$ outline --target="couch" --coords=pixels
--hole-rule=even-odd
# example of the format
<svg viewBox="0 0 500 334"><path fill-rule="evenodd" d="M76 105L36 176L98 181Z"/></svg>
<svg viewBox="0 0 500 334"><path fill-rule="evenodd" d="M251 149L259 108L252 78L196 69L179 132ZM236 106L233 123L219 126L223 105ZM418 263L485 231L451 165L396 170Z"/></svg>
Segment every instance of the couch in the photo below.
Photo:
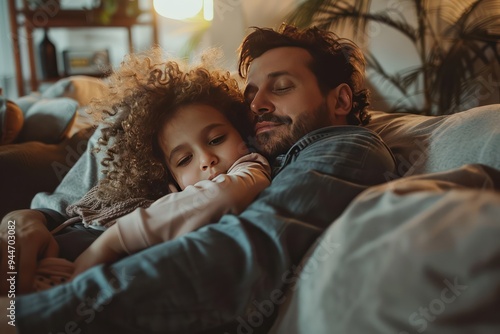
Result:
<svg viewBox="0 0 500 334"><path fill-rule="evenodd" d="M0 111L0 134L9 134L8 138L1 136L4 140L0 142L0 217L13 210L28 208L32 199L37 192L52 192L86 149L87 142L94 131L94 124L93 119L86 111L91 98L102 96L106 91L106 85L101 79L85 76L73 76L60 80L42 92L36 92L2 104Z"/></svg>
<svg viewBox="0 0 500 334"><path fill-rule="evenodd" d="M500 105L487 105L447 116L425 116L374 111L369 128L379 134L393 151L398 165L397 173L387 175L388 183L369 189L354 200L342 216L335 220L298 266L293 284L284 284L284 296L280 302L273 301L278 311L271 333L436 333L500 333L498 310L500 306L500 181L494 178L500 167ZM75 112L82 119L70 122L62 139L56 142L19 142L0 148L0 165L2 169L1 213L29 206L29 199L38 191L52 191L63 176L54 170L54 164L60 163L68 167L68 145L88 139L92 132L92 126L82 111L92 95L97 96L105 92L102 82L79 77L56 83L44 97L74 99L78 105ZM242 319L239 329L242 333L258 333L261 323L255 319ZM476 327L466 327L477 319L485 320ZM458 216L454 213L457 207L471 209L461 210ZM82 89L86 94L75 93L75 87ZM81 151L75 150L74 159Z"/></svg>

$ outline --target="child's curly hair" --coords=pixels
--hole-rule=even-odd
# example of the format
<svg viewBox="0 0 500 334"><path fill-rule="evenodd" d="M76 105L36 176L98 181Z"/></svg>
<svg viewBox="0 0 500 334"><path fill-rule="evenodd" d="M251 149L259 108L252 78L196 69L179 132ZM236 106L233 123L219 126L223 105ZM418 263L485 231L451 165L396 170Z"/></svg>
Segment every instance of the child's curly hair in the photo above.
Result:
<svg viewBox="0 0 500 334"><path fill-rule="evenodd" d="M250 113L235 79L230 76L229 72L210 68L213 58L207 52L200 65L190 67L181 61L166 60L160 48L154 48L142 54L129 54L118 69L109 78L110 94L99 100L95 100L91 103L90 112L101 117L103 124L102 135L98 143L98 150L105 150L106 156L101 163L104 167L104 177L98 184L97 196L101 201L110 204L133 198L143 198L155 200L169 192L168 184L174 181L166 167L158 141L158 133L173 112L182 106L194 103L207 104L223 112L245 139L250 135Z"/></svg>

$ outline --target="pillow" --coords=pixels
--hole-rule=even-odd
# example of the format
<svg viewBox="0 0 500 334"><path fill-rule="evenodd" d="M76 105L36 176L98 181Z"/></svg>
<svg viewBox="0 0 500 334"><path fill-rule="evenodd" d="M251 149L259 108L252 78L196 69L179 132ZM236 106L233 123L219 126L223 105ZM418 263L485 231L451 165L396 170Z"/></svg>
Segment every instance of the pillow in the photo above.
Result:
<svg viewBox="0 0 500 334"><path fill-rule="evenodd" d="M23 112L24 115L28 109L41 99L41 95L42 94L33 92L28 95L23 96L16 99L14 101L20 108Z"/></svg>
<svg viewBox="0 0 500 334"><path fill-rule="evenodd" d="M47 99L43 98L34 104L26 111L24 116L25 120L23 128L19 136L19 140L23 142L30 141L38 141L46 143L56 143L61 141L68 133L75 119L78 102L69 98L61 98Z"/></svg>
<svg viewBox="0 0 500 334"><path fill-rule="evenodd" d="M23 126L24 120L24 116L22 110L13 102L4 98L0 97L0 145L10 144L14 142L18 136Z"/></svg>
<svg viewBox="0 0 500 334"><path fill-rule="evenodd" d="M451 115L439 116L426 116L398 113L372 112L372 119L367 128L377 132L392 150L395 156L398 167L398 174L404 176L443 171L459 167L465 164L480 163L500 170L500 156L496 153L500 151L500 130L497 125L500 121L500 104L493 104L475 108Z"/></svg>
<svg viewBox="0 0 500 334"><path fill-rule="evenodd" d="M93 98L99 98L103 96L107 93L107 86L103 80L88 76L81 75L79 76L72 76L61 79L47 89L42 93L42 97L46 98L67 97L71 98L77 101L80 107L87 106Z"/></svg>
<svg viewBox="0 0 500 334"><path fill-rule="evenodd" d="M91 100L95 98L101 98L108 93L108 87L104 80L93 77L82 75L78 75L61 79L47 89L42 93L42 97L47 98L66 97L71 98L77 101L79 106L76 116L76 118L68 134L70 136L85 128L95 125L95 120L87 114L86 109Z"/></svg>

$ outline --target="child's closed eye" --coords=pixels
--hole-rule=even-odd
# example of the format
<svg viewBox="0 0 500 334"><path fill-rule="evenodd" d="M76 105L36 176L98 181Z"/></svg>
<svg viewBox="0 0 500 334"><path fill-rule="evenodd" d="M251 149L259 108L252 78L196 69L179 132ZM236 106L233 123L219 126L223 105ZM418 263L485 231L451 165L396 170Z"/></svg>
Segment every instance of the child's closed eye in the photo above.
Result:
<svg viewBox="0 0 500 334"><path fill-rule="evenodd" d="M222 136L218 136L213 139L209 142L209 145L217 145L221 143L225 140L226 136L227 135L220 135Z"/></svg>
<svg viewBox="0 0 500 334"><path fill-rule="evenodd" d="M189 156L186 156L180 159L177 164L177 167L180 167L188 165L189 163L192 159L192 155L187 155Z"/></svg>

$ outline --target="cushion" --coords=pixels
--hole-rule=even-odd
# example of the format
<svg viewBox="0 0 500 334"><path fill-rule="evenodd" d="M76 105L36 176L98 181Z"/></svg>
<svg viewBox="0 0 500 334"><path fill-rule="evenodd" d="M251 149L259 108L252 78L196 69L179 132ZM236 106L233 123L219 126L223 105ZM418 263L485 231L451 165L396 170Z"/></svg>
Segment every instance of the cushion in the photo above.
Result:
<svg viewBox="0 0 500 334"><path fill-rule="evenodd" d="M17 104L9 100L4 99L0 97L0 145L10 144L14 142L18 136L23 126L24 122L24 116L22 111Z"/></svg>
<svg viewBox="0 0 500 334"><path fill-rule="evenodd" d="M459 167L465 164L479 163L500 169L500 143L500 128L496 125L500 124L500 104L492 104L445 116L426 116L398 113L372 112L372 120L367 127L378 133L392 150L398 164L398 174L404 176L443 171ZM398 177L389 175L389 179Z"/></svg>
<svg viewBox="0 0 500 334"><path fill-rule="evenodd" d="M23 128L19 136L19 141L23 142L30 141L38 141L46 143L56 143L61 141L68 133L71 126L74 121L78 104L75 100L68 98L60 98L48 99L42 98L31 106L25 113L24 117L25 119Z"/></svg>
<svg viewBox="0 0 500 334"><path fill-rule="evenodd" d="M72 126L69 133L70 136L82 129L95 125L94 120L86 111L87 107L92 99L104 97L108 91L108 87L104 80L84 75L78 75L61 79L47 89L42 93L42 97L47 98L67 97L73 99L78 102L78 108L75 121Z"/></svg>
<svg viewBox="0 0 500 334"><path fill-rule="evenodd" d="M87 106L93 98L98 98L103 96L107 90L107 86L103 80L88 76L81 75L79 76L71 76L58 81L43 92L41 96L45 98L68 97L77 101L80 107Z"/></svg>
<svg viewBox="0 0 500 334"><path fill-rule="evenodd" d="M32 92L31 94L20 97L14 100L14 101L20 108L23 112L24 113L32 106L38 101L42 98L40 93Z"/></svg>
<svg viewBox="0 0 500 334"><path fill-rule="evenodd" d="M56 144L49 144L37 141L33 141L0 146L0 218L12 210L29 208L32 199L38 192L52 192L83 152L93 129L89 128L81 131L71 137L66 138Z"/></svg>
<svg viewBox="0 0 500 334"><path fill-rule="evenodd" d="M16 99L15 102L22 111L24 118L24 127L20 132L16 142L35 141L39 141L47 143L57 143L65 137L73 135L83 129L94 125L93 119L84 111L93 98L100 98L107 94L107 84L101 79L81 75L64 78L58 81L41 93L33 93Z"/></svg>

